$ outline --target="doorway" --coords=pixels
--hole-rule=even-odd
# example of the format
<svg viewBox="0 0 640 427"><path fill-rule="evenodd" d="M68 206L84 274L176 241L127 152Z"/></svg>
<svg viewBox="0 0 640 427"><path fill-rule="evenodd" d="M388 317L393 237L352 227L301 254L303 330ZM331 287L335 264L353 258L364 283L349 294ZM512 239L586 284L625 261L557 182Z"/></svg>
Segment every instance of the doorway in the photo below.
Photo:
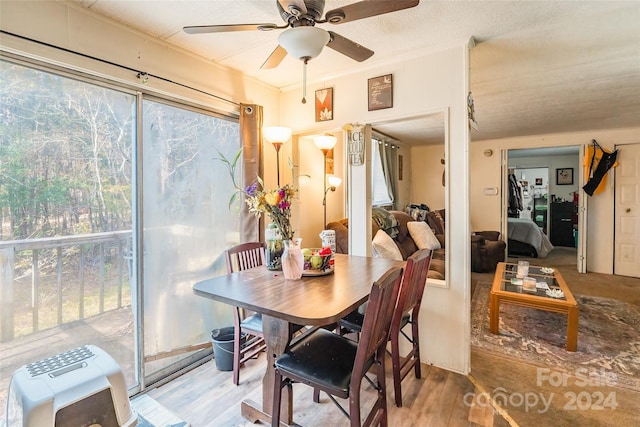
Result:
<svg viewBox="0 0 640 427"><path fill-rule="evenodd" d="M514 190L520 198L518 207L508 200L512 197L506 199L503 208L507 218L508 253L510 257L524 256L537 258L562 257L564 264L568 258L580 270L579 260L582 255L578 243L580 235L578 216L579 208L579 198L580 146L575 146L507 150L508 181L511 183L510 196Z"/></svg>

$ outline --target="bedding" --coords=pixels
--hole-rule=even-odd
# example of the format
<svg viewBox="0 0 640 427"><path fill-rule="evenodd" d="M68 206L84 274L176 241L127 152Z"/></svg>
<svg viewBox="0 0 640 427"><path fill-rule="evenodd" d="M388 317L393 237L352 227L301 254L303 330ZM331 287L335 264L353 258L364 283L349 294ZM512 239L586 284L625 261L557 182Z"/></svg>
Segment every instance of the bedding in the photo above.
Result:
<svg viewBox="0 0 640 427"><path fill-rule="evenodd" d="M547 256L550 251L554 248L548 238L531 219L515 218L508 218L508 238L531 245L537 251L538 257L543 258Z"/></svg>

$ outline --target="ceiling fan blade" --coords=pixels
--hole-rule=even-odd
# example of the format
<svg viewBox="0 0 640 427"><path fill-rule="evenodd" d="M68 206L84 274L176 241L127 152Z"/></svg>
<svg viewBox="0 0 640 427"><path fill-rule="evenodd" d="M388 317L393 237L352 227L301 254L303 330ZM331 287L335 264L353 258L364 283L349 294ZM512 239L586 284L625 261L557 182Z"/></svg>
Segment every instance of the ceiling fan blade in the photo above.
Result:
<svg viewBox="0 0 640 427"><path fill-rule="evenodd" d="M287 52L282 46L278 45L275 49L260 67L262 69L271 69L277 67L286 56Z"/></svg>
<svg viewBox="0 0 640 427"><path fill-rule="evenodd" d="M235 24L215 25L193 26L187 26L182 29L189 34L194 34L213 33L224 32L245 31L260 30L264 31L278 28L277 24L269 23L262 23L258 24Z"/></svg>
<svg viewBox="0 0 640 427"><path fill-rule="evenodd" d="M304 0L277 0L283 10L297 17L298 13L295 13L296 10L299 11L299 14L303 15L307 13L307 9Z"/></svg>
<svg viewBox="0 0 640 427"><path fill-rule="evenodd" d="M327 44L327 46L359 62L361 62L371 57L374 53L373 51L359 44L332 31L327 31L330 35L330 40Z"/></svg>
<svg viewBox="0 0 640 427"><path fill-rule="evenodd" d="M325 19L329 22L335 24L340 24L379 15L397 11L417 6L420 0L384 1L386 0L365 0L359 2L350 4L345 6L328 11L325 15Z"/></svg>

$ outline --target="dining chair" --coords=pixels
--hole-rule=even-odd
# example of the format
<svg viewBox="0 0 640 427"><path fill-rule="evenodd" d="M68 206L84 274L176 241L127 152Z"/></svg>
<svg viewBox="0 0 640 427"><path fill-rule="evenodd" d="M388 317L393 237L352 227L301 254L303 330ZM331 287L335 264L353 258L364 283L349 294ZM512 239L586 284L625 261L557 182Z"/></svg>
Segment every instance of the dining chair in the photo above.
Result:
<svg viewBox="0 0 640 427"><path fill-rule="evenodd" d="M413 368L417 379L421 378L419 335L419 315L422 298L426 283L431 257L431 249L423 249L416 252L407 259L401 286L393 316L390 332L392 368L394 385L395 406L402 407L402 397L401 382ZM363 322L363 317L358 310L355 310L339 321L341 331L345 329L353 332L360 333ZM404 336L411 345L411 350L402 360L400 356L399 341L400 335ZM402 330L411 323L411 338Z"/></svg>
<svg viewBox="0 0 640 427"><path fill-rule="evenodd" d="M378 425L387 427L387 413L385 371L385 350L396 300L398 295L403 270L400 266L389 270L372 285L359 343L322 328L306 336L294 344L275 360L274 395L272 413L272 427L279 426L282 388L297 382L303 383L328 394L330 398L349 419L352 427ZM366 374L375 364L375 387L378 395L363 425L361 421L360 396L361 383ZM349 399L349 412L336 401L335 397Z"/></svg>
<svg viewBox="0 0 640 427"><path fill-rule="evenodd" d="M233 366L233 384L239 385L239 375L240 367L247 361L255 357L262 351L266 349L262 325L262 316L259 312L248 315L244 310L239 307L234 307L234 343ZM225 250L225 257L228 274L259 266L265 264L264 244L260 242L250 242L237 245Z"/></svg>

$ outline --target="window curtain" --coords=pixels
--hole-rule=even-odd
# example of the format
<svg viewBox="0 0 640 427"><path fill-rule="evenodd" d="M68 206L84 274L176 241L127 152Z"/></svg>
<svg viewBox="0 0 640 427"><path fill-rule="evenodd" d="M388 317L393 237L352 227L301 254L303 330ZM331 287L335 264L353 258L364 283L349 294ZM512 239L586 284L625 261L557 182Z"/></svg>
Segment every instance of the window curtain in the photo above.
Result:
<svg viewBox="0 0 640 427"><path fill-rule="evenodd" d="M385 141L383 141L379 146L379 151L388 194L389 192L389 197L392 201L392 208L397 210L398 188L396 177L397 177L397 153L396 146Z"/></svg>
<svg viewBox="0 0 640 427"><path fill-rule="evenodd" d="M241 186L245 188L255 181L256 176L263 176L262 159L262 143L263 107L255 104L240 104L240 118L239 122L240 132L240 141L243 148L243 161ZM262 241L263 234L262 219L258 221L253 213L249 212L248 207L243 198L240 214L240 242Z"/></svg>

